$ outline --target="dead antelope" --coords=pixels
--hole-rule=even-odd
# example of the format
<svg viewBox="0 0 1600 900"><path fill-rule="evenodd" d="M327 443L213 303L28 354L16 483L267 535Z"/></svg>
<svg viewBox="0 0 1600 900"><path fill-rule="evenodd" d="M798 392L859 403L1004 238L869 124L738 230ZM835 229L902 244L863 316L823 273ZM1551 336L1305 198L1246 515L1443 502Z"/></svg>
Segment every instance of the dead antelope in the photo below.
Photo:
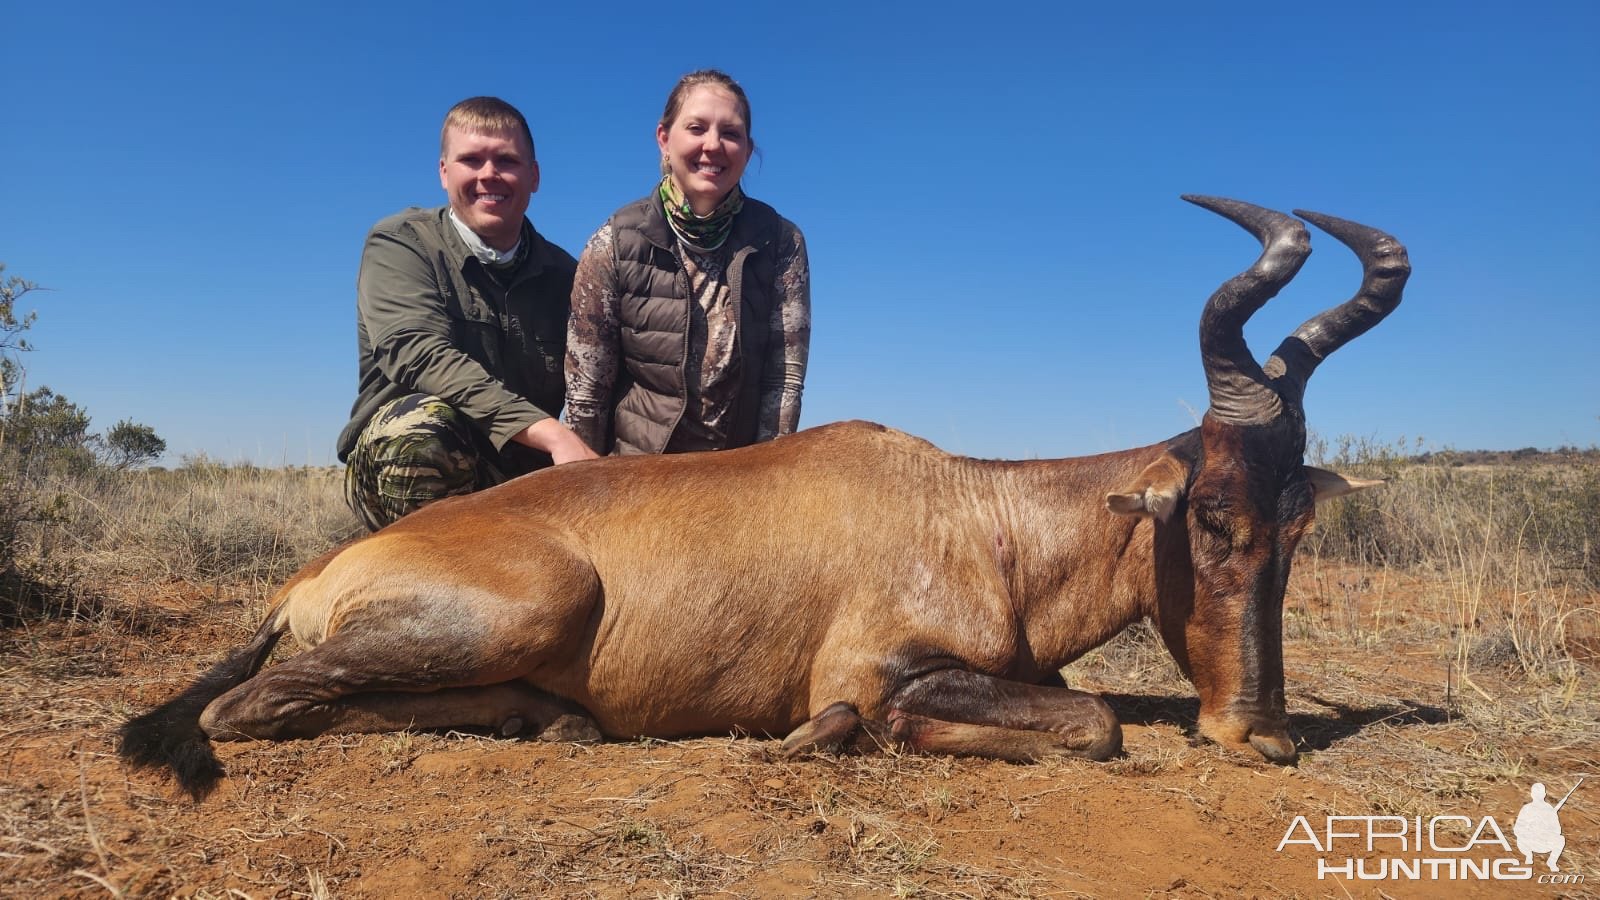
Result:
<svg viewBox="0 0 1600 900"><path fill-rule="evenodd" d="M827 425L754 447L721 453L615 458L548 469L478 494L442 501L309 564L282 588L253 639L179 696L123 726L120 753L135 765L171 768L183 789L201 797L222 773L208 740L305 738L326 733L457 727L537 733L565 714L586 712L604 735L673 737L738 730L787 736L783 748L796 753L883 741L922 751L1027 760L1057 753L1103 759L1120 751L1121 725L1100 697L1060 686L1057 669L1147 617L1200 695L1199 733L1285 764L1297 757L1285 710L1280 613L1294 549L1313 521L1315 501L1372 485L1306 466L1303 389L1317 364L1395 309L1410 269L1404 248L1389 235L1339 218L1296 212L1356 251L1366 274L1354 298L1303 323L1262 367L1243 341L1244 322L1293 278L1311 250L1305 227L1293 218L1234 200L1185 197L1244 226L1264 245L1258 261L1214 292L1201 315L1200 345L1211 401L1200 427L1160 444L1085 458L1013 462L953 457L914 437L863 421ZM310 651L260 671L285 629Z"/></svg>

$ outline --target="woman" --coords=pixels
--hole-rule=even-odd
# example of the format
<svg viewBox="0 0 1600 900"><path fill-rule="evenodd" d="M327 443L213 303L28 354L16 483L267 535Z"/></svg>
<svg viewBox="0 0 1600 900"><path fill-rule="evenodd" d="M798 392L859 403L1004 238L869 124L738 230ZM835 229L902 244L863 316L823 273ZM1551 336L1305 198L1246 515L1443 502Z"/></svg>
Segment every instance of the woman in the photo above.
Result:
<svg viewBox="0 0 1600 900"><path fill-rule="evenodd" d="M586 245L575 276L566 360L568 425L598 453L635 454L727 449L767 440L797 429L809 343L810 312L808 260L801 232L767 205L743 195L739 182L754 149L749 103L741 86L721 71L705 70L685 75L671 91L656 131L664 178L648 196L617 211Z"/></svg>

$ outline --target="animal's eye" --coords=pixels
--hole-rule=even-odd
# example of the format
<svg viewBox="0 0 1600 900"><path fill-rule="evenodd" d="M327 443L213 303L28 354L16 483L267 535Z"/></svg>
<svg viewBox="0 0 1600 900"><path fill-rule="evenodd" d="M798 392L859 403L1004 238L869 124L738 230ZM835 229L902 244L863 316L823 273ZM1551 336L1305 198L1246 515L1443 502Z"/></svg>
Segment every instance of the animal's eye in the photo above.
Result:
<svg viewBox="0 0 1600 900"><path fill-rule="evenodd" d="M1231 531L1232 517L1232 510L1230 504L1223 500L1210 500L1193 504L1194 515L1197 522L1208 531L1218 534L1226 534Z"/></svg>

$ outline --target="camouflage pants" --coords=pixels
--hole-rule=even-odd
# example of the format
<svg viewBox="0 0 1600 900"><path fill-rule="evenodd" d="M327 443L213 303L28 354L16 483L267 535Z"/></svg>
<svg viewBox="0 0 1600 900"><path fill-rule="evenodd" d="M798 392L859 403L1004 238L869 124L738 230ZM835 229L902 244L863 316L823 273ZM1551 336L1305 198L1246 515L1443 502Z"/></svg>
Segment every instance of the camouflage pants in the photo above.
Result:
<svg viewBox="0 0 1600 900"><path fill-rule="evenodd" d="M347 459L345 494L349 506L374 531L432 501L486 488L548 464L548 458L509 443L504 454L495 452L466 416L438 397L411 393L382 406L363 429Z"/></svg>

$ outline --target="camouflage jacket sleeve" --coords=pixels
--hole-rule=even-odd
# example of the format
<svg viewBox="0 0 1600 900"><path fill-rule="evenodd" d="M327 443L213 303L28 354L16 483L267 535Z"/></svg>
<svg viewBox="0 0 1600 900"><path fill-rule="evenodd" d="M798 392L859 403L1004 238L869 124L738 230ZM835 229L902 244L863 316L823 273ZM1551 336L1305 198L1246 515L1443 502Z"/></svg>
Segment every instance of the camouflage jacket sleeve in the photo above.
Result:
<svg viewBox="0 0 1600 900"><path fill-rule="evenodd" d="M606 453L611 441L611 399L620 364L621 342L619 303L611 226L606 224L593 236L580 257L573 287L565 366L567 393L567 425L598 453Z"/></svg>
<svg viewBox="0 0 1600 900"><path fill-rule="evenodd" d="M375 363L389 381L413 391L439 397L473 419L498 449L529 425L552 415L507 389L500 379L453 343L444 287L438 283L439 275L417 246L406 239L402 231L379 230L371 232L364 249L358 282L358 313L371 343Z"/></svg>
<svg viewBox="0 0 1600 900"><path fill-rule="evenodd" d="M807 366L811 325L809 263L803 235L793 224L784 220L776 265L776 283L770 321L769 351L762 370L757 442L796 431L799 422L803 387Z"/></svg>

